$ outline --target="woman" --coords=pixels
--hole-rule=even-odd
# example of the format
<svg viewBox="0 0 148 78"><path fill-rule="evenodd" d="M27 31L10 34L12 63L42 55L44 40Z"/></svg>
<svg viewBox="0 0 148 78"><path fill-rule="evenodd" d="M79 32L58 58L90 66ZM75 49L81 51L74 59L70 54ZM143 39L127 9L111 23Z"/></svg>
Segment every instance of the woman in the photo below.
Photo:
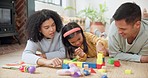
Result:
<svg viewBox="0 0 148 78"><path fill-rule="evenodd" d="M55 12L51 10L44 9L36 12L28 18L26 25L26 29L28 37L28 39L26 47L22 55L22 60L26 63L35 64L45 66L54 66L54 67L58 66L62 64L62 60L58 58L65 58L65 49L62 43L61 38L61 34L60 36L61 29L63 26L60 16ZM39 56L35 53L38 51L41 51L41 56Z"/></svg>

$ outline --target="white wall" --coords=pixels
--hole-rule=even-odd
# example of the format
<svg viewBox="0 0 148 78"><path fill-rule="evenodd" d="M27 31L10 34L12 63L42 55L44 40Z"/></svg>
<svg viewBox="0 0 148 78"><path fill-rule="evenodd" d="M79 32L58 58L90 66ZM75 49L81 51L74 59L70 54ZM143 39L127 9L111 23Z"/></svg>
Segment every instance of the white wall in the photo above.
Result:
<svg viewBox="0 0 148 78"><path fill-rule="evenodd" d="M108 8L108 10L105 14L108 19L110 19L113 15L116 10L122 3L129 2L134 2L140 6L142 11L144 7L145 8L148 10L148 0L76 0L76 9L77 7L76 12L78 12L83 9L89 6L89 5L93 7L98 9L100 3L102 3L106 2L106 4ZM109 20L108 21L109 23Z"/></svg>
<svg viewBox="0 0 148 78"><path fill-rule="evenodd" d="M37 1L35 1L35 11L36 11L44 9L48 9L53 10L57 12L61 15L64 16L68 16L72 17L75 16L76 13L75 10L64 10L64 8L68 6L72 6L74 9L76 5L75 2L75 0L62 0L63 4L62 2L62 8L61 6L57 6L50 4L44 3Z"/></svg>
<svg viewBox="0 0 148 78"><path fill-rule="evenodd" d="M49 9L55 11L61 15L65 14L64 13L64 8L62 7L49 4L40 2L39 1L35 1L35 11L41 10L44 9Z"/></svg>
<svg viewBox="0 0 148 78"><path fill-rule="evenodd" d="M89 6L91 6L95 8L99 9L99 5L100 3L104 3L105 2L108 8L108 10L105 14L106 17L108 18L106 26L106 31L108 34L108 30L110 25L110 20L118 7L122 4L126 2L134 2L140 6L142 11L144 10L142 9L146 8L148 11L148 0L76 0L76 11L77 13L81 10Z"/></svg>

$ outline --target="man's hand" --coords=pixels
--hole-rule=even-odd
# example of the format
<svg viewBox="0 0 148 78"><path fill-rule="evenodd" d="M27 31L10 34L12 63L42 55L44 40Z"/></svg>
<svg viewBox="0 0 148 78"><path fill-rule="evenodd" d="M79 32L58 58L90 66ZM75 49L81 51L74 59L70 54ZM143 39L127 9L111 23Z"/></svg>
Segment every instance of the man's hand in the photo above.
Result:
<svg viewBox="0 0 148 78"><path fill-rule="evenodd" d="M143 56L145 55L141 56L140 62L143 63L148 63L148 56Z"/></svg>

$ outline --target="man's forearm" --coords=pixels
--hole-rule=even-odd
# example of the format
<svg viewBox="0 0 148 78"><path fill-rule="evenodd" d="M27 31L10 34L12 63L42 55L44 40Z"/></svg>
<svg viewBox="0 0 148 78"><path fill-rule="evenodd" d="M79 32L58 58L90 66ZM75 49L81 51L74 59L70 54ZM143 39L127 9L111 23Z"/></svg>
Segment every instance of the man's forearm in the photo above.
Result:
<svg viewBox="0 0 148 78"><path fill-rule="evenodd" d="M116 58L114 59L125 60L131 61L140 62L140 60L141 56L140 55L132 54L131 54L120 52L116 53L118 52L111 52L110 51L109 56Z"/></svg>

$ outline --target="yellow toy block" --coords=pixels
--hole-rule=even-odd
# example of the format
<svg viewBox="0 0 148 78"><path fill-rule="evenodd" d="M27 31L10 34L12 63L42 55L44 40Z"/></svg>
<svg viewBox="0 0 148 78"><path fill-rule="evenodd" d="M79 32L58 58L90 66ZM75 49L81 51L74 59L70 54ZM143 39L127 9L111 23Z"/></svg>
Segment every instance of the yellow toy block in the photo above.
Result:
<svg viewBox="0 0 148 78"><path fill-rule="evenodd" d="M106 73L108 71L105 69L99 69L98 71L102 73Z"/></svg>
<svg viewBox="0 0 148 78"><path fill-rule="evenodd" d="M97 64L103 64L103 59L97 59Z"/></svg>
<svg viewBox="0 0 148 78"><path fill-rule="evenodd" d="M82 68L82 63L84 62L71 62L77 64L77 68L78 67Z"/></svg>
<svg viewBox="0 0 148 78"><path fill-rule="evenodd" d="M64 59L63 62L63 64L68 64L73 62L70 60Z"/></svg>
<svg viewBox="0 0 148 78"><path fill-rule="evenodd" d="M102 53L98 53L97 55L97 59L102 59L104 57Z"/></svg>
<svg viewBox="0 0 148 78"><path fill-rule="evenodd" d="M132 70L127 69L127 70L124 71L126 75L127 74L132 74Z"/></svg>

